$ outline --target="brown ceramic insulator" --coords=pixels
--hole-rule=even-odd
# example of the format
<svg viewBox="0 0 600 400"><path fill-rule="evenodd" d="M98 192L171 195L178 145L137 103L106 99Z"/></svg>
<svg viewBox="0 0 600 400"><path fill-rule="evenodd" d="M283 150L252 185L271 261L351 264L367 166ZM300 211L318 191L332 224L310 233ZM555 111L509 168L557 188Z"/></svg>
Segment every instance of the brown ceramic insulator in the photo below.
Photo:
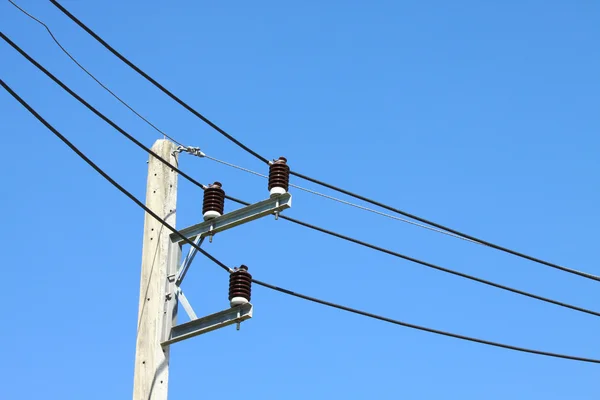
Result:
<svg viewBox="0 0 600 400"><path fill-rule="evenodd" d="M251 274L247 272L248 268L243 265L230 274L229 283L229 301L236 297L241 297L246 299L250 302L251 296L251 286L252 278Z"/></svg>
<svg viewBox="0 0 600 400"><path fill-rule="evenodd" d="M286 158L282 157L275 161L270 165L269 172L269 176L268 189L270 190L274 187L281 187L288 191L289 184L290 168L287 164Z"/></svg>
<svg viewBox="0 0 600 400"><path fill-rule="evenodd" d="M203 209L203 214L209 211L214 211L219 213L222 215L224 211L225 193L221 187L221 183L215 181L215 183L207 187L204 192Z"/></svg>

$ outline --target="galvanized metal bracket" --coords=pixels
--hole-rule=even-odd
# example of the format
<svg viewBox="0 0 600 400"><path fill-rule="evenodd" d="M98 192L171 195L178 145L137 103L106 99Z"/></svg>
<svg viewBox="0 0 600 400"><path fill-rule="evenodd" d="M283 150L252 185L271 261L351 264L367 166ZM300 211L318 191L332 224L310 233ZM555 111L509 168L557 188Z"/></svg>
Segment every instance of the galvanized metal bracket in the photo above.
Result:
<svg viewBox="0 0 600 400"><path fill-rule="evenodd" d="M161 343L162 347L196 336L230 325L239 323L248 319L252 318L253 308L252 303L248 303L234 307L182 324L173 327L168 338Z"/></svg>
<svg viewBox="0 0 600 400"><path fill-rule="evenodd" d="M239 209L210 220L185 228L180 231L186 238L191 239L198 236L202 237L211 236L223 231L260 218L269 215L277 214L286 209L291 207L292 201L292 197L289 193L285 193ZM179 235L171 234L170 237L172 242L179 243L185 242Z"/></svg>
<svg viewBox="0 0 600 400"><path fill-rule="evenodd" d="M187 314L190 319L190 320L194 320L198 318L187 298L180 287L177 287L175 291L175 295L178 301L183 307Z"/></svg>
<svg viewBox="0 0 600 400"><path fill-rule="evenodd" d="M198 251L196 247L192 246L189 250L188 254L179 268L178 268L175 281L175 285L180 286L190 266ZM204 240L199 234L193 242L196 246L200 247Z"/></svg>
<svg viewBox="0 0 600 400"><path fill-rule="evenodd" d="M164 311L167 316L163 327L162 342L162 347L233 324L238 324L252 317L253 306L249 303L227 309L198 319L196 314L180 287L191 264L197 252L197 248L193 245L180 265L182 246L186 243L179 235L171 233L169 247L169 262L171 274L167 278L165 285L165 307ZM201 246L206 235L211 237L215 234L248 222L270 215L278 216L281 211L291 207L292 197L288 192L239 209L210 220L191 226L180 231L186 237L192 241L197 246ZM179 325L175 325L178 304L181 304L191 321Z"/></svg>

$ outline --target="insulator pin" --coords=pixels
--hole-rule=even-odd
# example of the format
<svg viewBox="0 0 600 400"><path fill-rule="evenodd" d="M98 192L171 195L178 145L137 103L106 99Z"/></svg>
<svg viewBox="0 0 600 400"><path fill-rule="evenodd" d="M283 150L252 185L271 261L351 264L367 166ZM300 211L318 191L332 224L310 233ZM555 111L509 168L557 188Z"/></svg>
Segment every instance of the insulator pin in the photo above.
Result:
<svg viewBox="0 0 600 400"><path fill-rule="evenodd" d="M233 307L239 305L248 303L251 298L251 289L252 275L248 271L248 267L243 265L233 270L235 271L230 274L229 283L229 295L230 305Z"/></svg>
<svg viewBox="0 0 600 400"><path fill-rule="evenodd" d="M283 194L288 191L289 185L290 168L287 164L287 160L285 157L281 157L270 165L269 172L269 177L268 188L270 192L271 197Z"/></svg>
<svg viewBox="0 0 600 400"><path fill-rule="evenodd" d="M203 208L203 212L204 220L209 220L223 215L225 198L225 193L220 182L216 182L207 187L204 191Z"/></svg>

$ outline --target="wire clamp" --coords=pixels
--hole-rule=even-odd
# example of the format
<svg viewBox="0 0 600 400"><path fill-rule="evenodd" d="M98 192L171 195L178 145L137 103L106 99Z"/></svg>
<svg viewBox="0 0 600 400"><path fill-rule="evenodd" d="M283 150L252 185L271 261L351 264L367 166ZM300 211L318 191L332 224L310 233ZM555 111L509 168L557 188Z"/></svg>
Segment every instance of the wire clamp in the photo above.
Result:
<svg viewBox="0 0 600 400"><path fill-rule="evenodd" d="M205 157L205 153L203 153L199 147L186 146L182 146L180 145L173 151L172 155L174 156L177 154L184 152L199 157Z"/></svg>
<svg viewBox="0 0 600 400"><path fill-rule="evenodd" d="M190 154L191 154L198 157L205 157L205 153L202 152L199 147L188 147L186 151Z"/></svg>

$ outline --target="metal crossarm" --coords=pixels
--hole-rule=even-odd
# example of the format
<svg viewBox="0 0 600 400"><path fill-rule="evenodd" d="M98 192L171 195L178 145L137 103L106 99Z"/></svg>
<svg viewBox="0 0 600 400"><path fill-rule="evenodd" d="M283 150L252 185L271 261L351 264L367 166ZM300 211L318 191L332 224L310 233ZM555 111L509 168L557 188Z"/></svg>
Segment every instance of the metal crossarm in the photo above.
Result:
<svg viewBox="0 0 600 400"><path fill-rule="evenodd" d="M208 316L196 319L189 322L172 327L169 338L165 341L160 345L165 346L199 335L230 325L242 322L248 319L252 318L252 314L253 308L251 303L247 303L242 305L230 308L226 310L215 313Z"/></svg>
<svg viewBox="0 0 600 400"><path fill-rule="evenodd" d="M211 236L220 232L268 215L276 214L286 209L291 207L292 197L289 192L239 209L210 220L191 226L180 231L185 237L191 239L199 235L202 237ZM181 243L184 241L179 235L171 234L170 237L172 242Z"/></svg>
<svg viewBox="0 0 600 400"><path fill-rule="evenodd" d="M184 260L180 265L182 247L186 242L181 236L174 233L169 236L169 241L167 262L170 272L167 276L165 287L164 306L165 319L163 325L161 347L166 348L171 344L221 328L236 323L239 330L240 323L252 317L252 305L248 303L233 307L198 319L195 312L180 287L204 238L237 226L272 214L277 218L280 212L291 207L292 197L289 193L284 193L203 222L184 229L180 231L183 236L193 241L194 245L190 249ZM178 303L182 306L191 321L179 325L175 325Z"/></svg>

